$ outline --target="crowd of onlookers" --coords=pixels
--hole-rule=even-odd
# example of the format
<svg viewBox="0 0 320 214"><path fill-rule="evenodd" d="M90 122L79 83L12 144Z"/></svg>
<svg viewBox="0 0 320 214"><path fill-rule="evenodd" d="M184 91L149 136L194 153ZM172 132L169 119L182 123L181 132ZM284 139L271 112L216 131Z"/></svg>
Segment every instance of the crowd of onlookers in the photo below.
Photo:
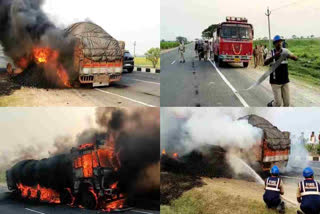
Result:
<svg viewBox="0 0 320 214"><path fill-rule="evenodd" d="M255 45L255 49L254 47L253 52L254 61L255 69L258 66L263 66L269 50L268 49L266 45L262 46L264 45Z"/></svg>

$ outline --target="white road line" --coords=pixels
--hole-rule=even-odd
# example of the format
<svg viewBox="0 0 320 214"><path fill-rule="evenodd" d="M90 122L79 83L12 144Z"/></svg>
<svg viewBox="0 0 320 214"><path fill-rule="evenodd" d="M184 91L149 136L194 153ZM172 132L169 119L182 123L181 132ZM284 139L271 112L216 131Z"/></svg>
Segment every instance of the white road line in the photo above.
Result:
<svg viewBox="0 0 320 214"><path fill-rule="evenodd" d="M27 208L25 208L26 210L37 213L41 214L45 214L45 213L34 210Z"/></svg>
<svg viewBox="0 0 320 214"><path fill-rule="evenodd" d="M120 97L124 99L129 100L133 102L134 102L150 107L157 107L140 101L136 100L126 97L113 93L99 89L95 88L95 90L100 91L100 92L116 96Z"/></svg>
<svg viewBox="0 0 320 214"><path fill-rule="evenodd" d="M147 81L136 79L128 78L124 78L127 79L134 80L140 82L148 83L153 84L160 85L160 83L151 81Z"/></svg>
<svg viewBox="0 0 320 214"><path fill-rule="evenodd" d="M245 107L249 107L249 105L247 103L239 93L231 84L227 79L221 72L213 62L209 59L210 62L216 70L220 76L225 82L233 92L242 104Z"/></svg>
<svg viewBox="0 0 320 214"><path fill-rule="evenodd" d="M170 64L172 65L177 61L175 60Z"/></svg>
<svg viewBox="0 0 320 214"><path fill-rule="evenodd" d="M136 210L130 210L133 212L147 214L153 214L149 212L140 211Z"/></svg>

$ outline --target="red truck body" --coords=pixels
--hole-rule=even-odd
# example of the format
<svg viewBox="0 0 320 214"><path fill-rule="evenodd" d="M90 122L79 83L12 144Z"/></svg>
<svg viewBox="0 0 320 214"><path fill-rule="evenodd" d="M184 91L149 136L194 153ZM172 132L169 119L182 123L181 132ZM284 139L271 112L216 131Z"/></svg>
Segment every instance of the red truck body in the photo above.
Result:
<svg viewBox="0 0 320 214"><path fill-rule="evenodd" d="M220 23L216 29L213 34L213 48L215 60L220 66L224 63L243 63L244 67L247 67L249 62L252 58L253 50L253 39L254 33L253 26L246 21L248 20L244 18L234 17L227 17L225 22Z"/></svg>

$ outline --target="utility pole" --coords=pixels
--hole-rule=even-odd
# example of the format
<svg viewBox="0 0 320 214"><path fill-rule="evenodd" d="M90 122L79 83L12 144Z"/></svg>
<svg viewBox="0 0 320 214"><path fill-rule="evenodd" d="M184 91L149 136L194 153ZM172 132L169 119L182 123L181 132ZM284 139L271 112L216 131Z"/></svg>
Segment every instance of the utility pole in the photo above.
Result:
<svg viewBox="0 0 320 214"><path fill-rule="evenodd" d="M134 58L136 56L135 51L136 45L136 41L134 41Z"/></svg>
<svg viewBox="0 0 320 214"><path fill-rule="evenodd" d="M269 38L269 50L271 50L271 37L270 24L270 20L271 10L270 12L269 8L268 6L267 11L265 14L268 18L268 24Z"/></svg>

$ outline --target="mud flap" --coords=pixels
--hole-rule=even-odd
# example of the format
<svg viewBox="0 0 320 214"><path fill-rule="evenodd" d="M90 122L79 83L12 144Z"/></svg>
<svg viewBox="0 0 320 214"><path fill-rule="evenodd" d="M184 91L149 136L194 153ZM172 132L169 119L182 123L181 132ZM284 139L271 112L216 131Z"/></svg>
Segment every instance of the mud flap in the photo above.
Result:
<svg viewBox="0 0 320 214"><path fill-rule="evenodd" d="M95 75L93 81L93 87L109 86L110 80L109 75Z"/></svg>

